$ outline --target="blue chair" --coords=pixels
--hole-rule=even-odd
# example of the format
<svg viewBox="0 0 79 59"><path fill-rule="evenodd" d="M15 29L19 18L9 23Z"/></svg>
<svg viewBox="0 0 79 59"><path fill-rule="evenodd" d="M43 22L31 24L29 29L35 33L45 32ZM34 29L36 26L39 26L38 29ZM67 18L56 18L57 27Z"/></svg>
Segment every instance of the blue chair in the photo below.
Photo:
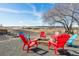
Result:
<svg viewBox="0 0 79 59"><path fill-rule="evenodd" d="M23 32L19 32L19 34L23 34L25 38L30 39L30 34L27 34Z"/></svg>
<svg viewBox="0 0 79 59"><path fill-rule="evenodd" d="M27 34L27 38L30 39L30 34Z"/></svg>
<svg viewBox="0 0 79 59"><path fill-rule="evenodd" d="M24 34L24 32L19 32L19 34Z"/></svg>
<svg viewBox="0 0 79 59"><path fill-rule="evenodd" d="M78 36L78 34L75 34L71 36L67 42L68 46L74 46L73 43Z"/></svg>

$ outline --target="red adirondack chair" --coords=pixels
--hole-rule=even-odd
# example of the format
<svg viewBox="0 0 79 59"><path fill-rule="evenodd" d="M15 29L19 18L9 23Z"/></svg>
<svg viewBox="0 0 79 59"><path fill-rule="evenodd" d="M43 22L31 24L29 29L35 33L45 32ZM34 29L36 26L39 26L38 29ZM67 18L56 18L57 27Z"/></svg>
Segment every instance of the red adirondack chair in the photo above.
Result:
<svg viewBox="0 0 79 59"><path fill-rule="evenodd" d="M70 38L70 35L68 34L62 34L57 37L57 42L56 43L51 41L48 41L48 48L50 49L51 46L54 46L54 49L56 55L58 51L58 48L63 48L63 52L64 50L64 46L69 38Z"/></svg>
<svg viewBox="0 0 79 59"><path fill-rule="evenodd" d="M33 46L35 45L38 46L37 40L33 40L32 42L32 40L28 41L27 38L25 38L23 34L19 34L19 35L22 40L24 44L23 43L23 48L22 49L28 52L29 52L29 49ZM26 45L27 47L27 49L23 49L25 48Z"/></svg>
<svg viewBox="0 0 79 59"><path fill-rule="evenodd" d="M40 34L40 38L42 38L46 39L46 33L43 31L41 31Z"/></svg>

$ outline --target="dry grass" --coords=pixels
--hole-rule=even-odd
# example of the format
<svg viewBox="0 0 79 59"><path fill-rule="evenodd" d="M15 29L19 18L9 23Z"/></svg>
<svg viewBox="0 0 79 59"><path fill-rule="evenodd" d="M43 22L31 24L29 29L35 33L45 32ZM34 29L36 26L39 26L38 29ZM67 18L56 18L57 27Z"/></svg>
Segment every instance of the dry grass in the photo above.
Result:
<svg viewBox="0 0 79 59"><path fill-rule="evenodd" d="M57 31L61 33L64 33L65 31L65 30L61 28L57 29L59 28L56 28L52 29L29 29L31 30L26 29L26 31L34 32L39 33L42 31L45 31L47 35L48 34L53 34ZM79 35L76 40L77 41L79 41Z"/></svg>
<svg viewBox="0 0 79 59"><path fill-rule="evenodd" d="M26 29L26 31L30 31L40 33L41 31L45 31L47 33L52 33L53 31L53 33L57 31L59 32L64 32L66 30L62 29L58 28L60 29L29 29L31 30ZM62 30L63 31L61 31L61 30Z"/></svg>

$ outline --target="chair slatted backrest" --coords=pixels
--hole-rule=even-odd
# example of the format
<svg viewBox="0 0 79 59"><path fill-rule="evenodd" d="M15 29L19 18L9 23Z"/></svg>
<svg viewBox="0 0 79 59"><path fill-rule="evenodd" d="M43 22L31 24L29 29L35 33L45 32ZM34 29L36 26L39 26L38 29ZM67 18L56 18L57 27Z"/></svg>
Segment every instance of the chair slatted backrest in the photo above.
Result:
<svg viewBox="0 0 79 59"><path fill-rule="evenodd" d="M69 38L70 38L70 35L68 34L62 34L58 36L57 39L57 46L60 47L64 47L64 46Z"/></svg>
<svg viewBox="0 0 79 59"><path fill-rule="evenodd" d="M28 44L27 38L25 38L23 34L19 34L20 37L25 44Z"/></svg>
<svg viewBox="0 0 79 59"><path fill-rule="evenodd" d="M54 34L54 35L49 36L53 39L57 39L58 35Z"/></svg>
<svg viewBox="0 0 79 59"><path fill-rule="evenodd" d="M68 43L70 43L74 41L78 36L78 34L75 34L73 35L69 38Z"/></svg>
<svg viewBox="0 0 79 59"><path fill-rule="evenodd" d="M24 34L24 32L19 32L19 34Z"/></svg>
<svg viewBox="0 0 79 59"><path fill-rule="evenodd" d="M46 35L44 31L41 31L40 33L40 37L45 37Z"/></svg>

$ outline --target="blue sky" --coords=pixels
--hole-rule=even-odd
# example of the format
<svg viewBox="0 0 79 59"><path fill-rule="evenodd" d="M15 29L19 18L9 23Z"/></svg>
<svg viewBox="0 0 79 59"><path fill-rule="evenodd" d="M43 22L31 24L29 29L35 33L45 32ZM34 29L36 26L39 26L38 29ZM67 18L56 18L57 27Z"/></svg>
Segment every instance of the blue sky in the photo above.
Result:
<svg viewBox="0 0 79 59"><path fill-rule="evenodd" d="M42 21L41 15L45 12L46 12L50 9L54 7L55 4L45 3L29 3L31 4L27 3L10 3L12 4L8 3L3 3L5 4L1 3L0 4L0 24L4 25L5 26L39 26L44 25Z"/></svg>

